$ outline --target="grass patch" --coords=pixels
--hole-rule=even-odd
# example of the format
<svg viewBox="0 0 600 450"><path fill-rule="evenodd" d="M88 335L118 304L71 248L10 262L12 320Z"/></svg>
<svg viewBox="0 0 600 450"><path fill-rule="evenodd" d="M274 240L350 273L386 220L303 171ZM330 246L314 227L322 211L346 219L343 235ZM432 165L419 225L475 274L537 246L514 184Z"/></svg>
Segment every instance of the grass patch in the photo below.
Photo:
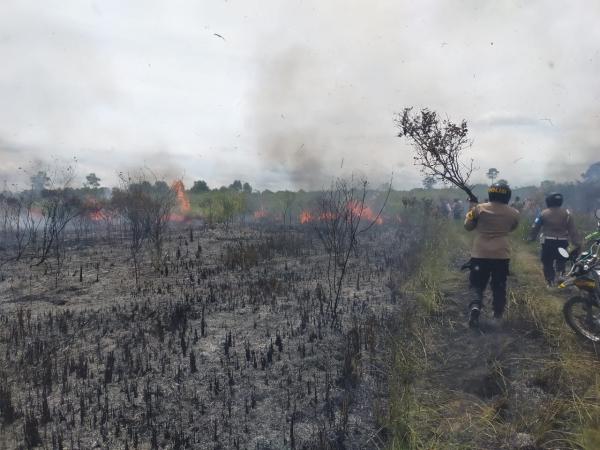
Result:
<svg viewBox="0 0 600 450"><path fill-rule="evenodd" d="M388 430L388 449L416 449L514 448L516 439L525 438L536 448L572 448L593 449L600 448L600 365L593 347L579 339L565 323L562 310L565 299L561 292L546 290L538 254L539 245L523 243L524 228L514 235L505 336L491 334L486 338L494 352L487 362L483 351L479 369L471 374L481 383L471 392L445 386L435 372L453 366L438 360L453 356L436 354L435 346L445 339L456 338L458 347L477 337L456 325L457 315L467 289L464 275L456 270L458 256L467 252L471 236L461 230L460 225L445 223L432 225L419 257L419 267L405 285L406 297L414 301L414 308L402 321L391 356L389 383L390 398L386 426ZM454 356L459 364L464 356L458 351ZM446 299L450 296L455 302L453 309Z"/></svg>
<svg viewBox="0 0 600 450"><path fill-rule="evenodd" d="M459 224L441 220L430 220L427 225L426 239L417 258L418 268L402 288L414 304L407 307L401 318L392 347L389 369L389 407L385 425L388 431L388 448L394 450L432 448L468 448L457 443L455 447L449 447L445 437L449 427L454 428L454 423L443 420L439 402L448 402L447 408L457 407L456 416L463 415L457 411L466 408L470 411L465 418L469 422L455 428L462 429L472 426L473 421L484 421L493 414L490 410L483 414L484 406L473 404L467 406L450 398L444 399L423 398L423 393L418 387L419 381L426 376L430 366L428 359L428 334L431 320L435 318L439 319L443 312L444 300L444 289L457 276L450 269L455 243L458 239Z"/></svg>
<svg viewBox="0 0 600 450"><path fill-rule="evenodd" d="M547 344L552 355L546 362L534 381L552 394L552 399L544 403L537 417L528 418L538 443L543 446L555 446L571 448L600 448L600 364L592 346L586 342L578 338L565 322L562 310L565 299L564 294L546 289L537 252L538 246L515 241L514 271L517 275L517 284L510 293L509 318L515 327L535 330L541 335Z"/></svg>
<svg viewBox="0 0 600 450"><path fill-rule="evenodd" d="M427 316L435 315L441 312L444 295L442 290L456 275L450 271L450 261L453 253L452 245L457 239L458 223L441 220L432 220L428 227L427 237L423 244L418 260L418 268L405 285L404 290L416 300L422 315Z"/></svg>

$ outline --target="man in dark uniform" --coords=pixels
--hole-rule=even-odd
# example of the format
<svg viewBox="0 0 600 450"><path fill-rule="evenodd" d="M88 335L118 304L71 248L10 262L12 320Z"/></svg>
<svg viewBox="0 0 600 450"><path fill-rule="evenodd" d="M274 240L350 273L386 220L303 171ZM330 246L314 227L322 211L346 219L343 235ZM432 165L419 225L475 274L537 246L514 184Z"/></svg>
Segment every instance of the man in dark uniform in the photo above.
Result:
<svg viewBox="0 0 600 450"><path fill-rule="evenodd" d="M546 197L546 206L548 207L540 212L533 223L529 237L529 240L535 240L540 232L543 232L541 259L543 266L544 276L549 287L554 286L557 272L562 275L565 270L566 259L560 255L558 249L561 248L567 249L570 241L575 247L573 254L577 254L581 246L581 242L579 234L576 229L574 220L569 210L562 208L563 200L562 194L554 192L550 194Z"/></svg>
<svg viewBox="0 0 600 450"><path fill-rule="evenodd" d="M517 228L519 221L519 212L508 205L512 193L510 187L504 183L494 183L488 190L489 202L474 205L467 214L464 224L465 229L476 232L471 253L470 274L470 283L475 292L475 299L470 303L469 326L477 326L482 305L484 292L490 279L493 298L492 304L495 318L500 319L503 314L506 303L506 291L507 277L509 272L510 250L508 234Z"/></svg>

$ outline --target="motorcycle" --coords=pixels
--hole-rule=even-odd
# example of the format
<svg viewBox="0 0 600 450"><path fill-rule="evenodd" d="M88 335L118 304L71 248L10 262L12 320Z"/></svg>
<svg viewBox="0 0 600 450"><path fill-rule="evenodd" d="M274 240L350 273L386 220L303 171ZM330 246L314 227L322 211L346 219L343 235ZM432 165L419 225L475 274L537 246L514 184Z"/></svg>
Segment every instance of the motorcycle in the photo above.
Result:
<svg viewBox="0 0 600 450"><path fill-rule="evenodd" d="M558 287L563 289L573 286L579 289L580 295L570 298L563 307L563 311L567 324L579 335L593 342L600 342L600 208L595 213L598 223L598 230L585 237L586 241L593 241L589 250L581 253L575 260L564 280ZM560 247L559 252L565 259L571 257L566 249Z"/></svg>

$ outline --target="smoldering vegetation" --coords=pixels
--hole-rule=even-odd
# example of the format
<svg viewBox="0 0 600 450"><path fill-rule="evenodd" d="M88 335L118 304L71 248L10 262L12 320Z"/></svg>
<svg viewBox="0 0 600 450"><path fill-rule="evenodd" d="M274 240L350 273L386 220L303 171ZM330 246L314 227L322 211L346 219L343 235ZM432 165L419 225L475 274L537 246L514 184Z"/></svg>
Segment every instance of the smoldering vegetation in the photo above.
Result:
<svg viewBox="0 0 600 450"><path fill-rule="evenodd" d="M113 210L78 209L81 204L68 200L56 207L65 214L48 214L44 200L34 200L43 211L27 220L38 225L25 225L26 212L20 211L18 220L5 228L1 279L0 348L3 356L0 368L0 440L5 448L307 448L361 448L378 446L385 442L389 343L399 316L409 314L400 287L413 268L432 216L431 203L413 200L403 206L407 220L387 223L355 219L362 197L338 197L323 207L338 206L337 212L306 223L286 224L267 219L246 223L208 225L198 220L181 222L173 211L176 191L133 184L114 195ZM71 217L63 227L52 217ZM361 224L367 228L348 228L347 223Z"/></svg>

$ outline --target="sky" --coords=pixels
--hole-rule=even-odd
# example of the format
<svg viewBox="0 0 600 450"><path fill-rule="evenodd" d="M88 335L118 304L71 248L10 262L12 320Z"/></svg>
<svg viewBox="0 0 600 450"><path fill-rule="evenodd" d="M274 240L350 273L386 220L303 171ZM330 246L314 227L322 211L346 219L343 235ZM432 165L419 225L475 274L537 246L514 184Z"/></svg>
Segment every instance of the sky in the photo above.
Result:
<svg viewBox="0 0 600 450"><path fill-rule="evenodd" d="M420 187L422 178L408 143L398 137L393 118L406 107L429 108L454 121L467 120L473 145L464 154L476 162L472 182L485 182L485 171L494 166L513 186L536 184L543 180L574 181L592 163L600 160L600 1L571 1L391 0L169 0L1 0L0 9L0 181L22 186L30 172L75 161L81 183L86 173L94 172L109 186L117 183L119 173L145 168L168 179L182 178L187 185L200 178L214 188L240 178L258 189L319 189L338 176L365 176L376 186L394 176L394 188Z"/></svg>

